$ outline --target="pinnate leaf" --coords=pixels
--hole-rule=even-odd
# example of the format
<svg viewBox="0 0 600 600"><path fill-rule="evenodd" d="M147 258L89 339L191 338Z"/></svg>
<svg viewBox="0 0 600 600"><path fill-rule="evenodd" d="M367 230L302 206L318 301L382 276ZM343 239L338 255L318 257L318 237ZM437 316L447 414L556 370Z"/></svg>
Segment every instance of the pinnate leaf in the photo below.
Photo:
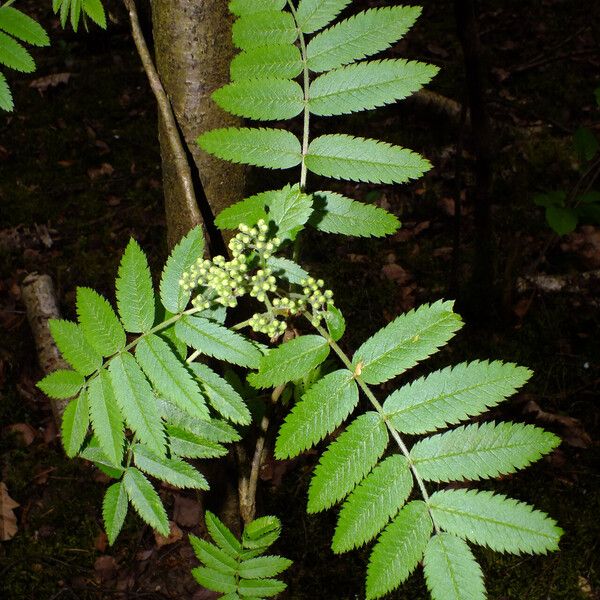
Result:
<svg viewBox="0 0 600 600"><path fill-rule="evenodd" d="M192 570L192 574L198 583L205 588L213 591L225 593L231 593L237 591L236 579L234 575L220 572L220 571L206 567L197 567Z"/></svg>
<svg viewBox="0 0 600 600"><path fill-rule="evenodd" d="M4 74L0 72L0 109L9 112L13 110L14 104L11 92Z"/></svg>
<svg viewBox="0 0 600 600"><path fill-rule="evenodd" d="M107 489L104 497L103 506L103 518L106 532L110 546L113 545L122 527L127 514L128 504L127 492L123 482L117 482Z"/></svg>
<svg viewBox="0 0 600 600"><path fill-rule="evenodd" d="M165 537L169 535L169 524L166 512L161 500L158 494L152 485L140 470L134 467L128 467L123 477L123 484L126 490L129 500L142 519L157 531Z"/></svg>
<svg viewBox="0 0 600 600"><path fill-rule="evenodd" d="M230 76L232 81L239 81L249 79L261 79L268 78L291 79L296 77L302 72L303 68L300 51L294 44L269 44L244 51L235 56L230 65Z"/></svg>
<svg viewBox="0 0 600 600"><path fill-rule="evenodd" d="M220 229L237 229L240 224L245 224L252 228L261 219L268 220L267 213L265 208L269 203L273 195L279 193L279 191L269 191L257 194L236 203L226 208L216 217L215 222Z"/></svg>
<svg viewBox="0 0 600 600"><path fill-rule="evenodd" d="M184 458L216 458L227 454L227 449L219 443L205 438L194 433L173 425L168 425L167 428L170 448L172 455Z"/></svg>
<svg viewBox="0 0 600 600"><path fill-rule="evenodd" d="M71 398L77 395L85 383L84 377L78 372L70 370L56 370L45 377L37 383L37 387L43 391L49 397L55 399L66 399Z"/></svg>
<svg viewBox="0 0 600 600"><path fill-rule="evenodd" d="M262 388L275 387L302 377L324 361L328 356L330 349L326 339L318 335L307 335L292 339L271 350L265 355L261 357L258 372L248 375L248 381L255 387Z"/></svg>
<svg viewBox="0 0 600 600"><path fill-rule="evenodd" d="M379 538L371 554L368 567L367 582L367 600L378 598L392 591L405 581L414 570L422 557L432 532L433 524L425 503L421 501L412 501L403 508L395 519L386 528Z"/></svg>
<svg viewBox="0 0 600 600"><path fill-rule="evenodd" d="M291 13L274 10L269 10L247 15L243 15L234 22L232 29L233 44L243 50L263 46L266 40L271 44L293 44L297 38L297 29Z"/></svg>
<svg viewBox="0 0 600 600"><path fill-rule="evenodd" d="M363 545L377 535L398 512L406 501L412 489L413 481L406 459L399 455L392 455L380 463L356 488L350 495L341 509L332 545L334 552L341 553Z"/></svg>
<svg viewBox="0 0 600 600"><path fill-rule="evenodd" d="M103 29L106 29L107 25L106 20L106 15L101 0L83 0L83 9L86 15L99 26Z"/></svg>
<svg viewBox="0 0 600 600"><path fill-rule="evenodd" d="M312 212L312 198L301 191L299 185L287 186L271 197L268 205L269 209L269 219L274 222L277 227L278 236L281 238L289 237L293 239L298 231L308 220Z"/></svg>
<svg viewBox="0 0 600 600"><path fill-rule="evenodd" d="M457 536L480 545L484 545L495 551L515 553L544 553L558 549L558 544L562 531L550 517L526 504L499 494L483 491L458 489L435 492L430 498L429 505L433 517L442 529Z"/></svg>
<svg viewBox="0 0 600 600"><path fill-rule="evenodd" d="M88 432L89 424L89 405L87 391L83 390L78 397L70 402L63 413L61 428L61 435L63 446L67 455L71 458L77 455L83 443Z"/></svg>
<svg viewBox="0 0 600 600"><path fill-rule="evenodd" d="M87 341L80 326L70 321L60 320L49 320L49 326L52 336L64 359L77 371L83 375L89 375L100 368L102 365L102 358L96 351Z"/></svg>
<svg viewBox="0 0 600 600"><path fill-rule="evenodd" d="M296 284L300 284L303 279L308 279L309 275L302 267L295 262L291 260L277 256L272 256L267 261L267 265L273 272L276 276L285 279L290 283Z"/></svg>
<svg viewBox="0 0 600 600"><path fill-rule="evenodd" d="M0 31L0 63L12 69L29 74L35 70L35 63L29 52L17 41L2 31Z"/></svg>
<svg viewBox="0 0 600 600"><path fill-rule="evenodd" d="M447 533L439 533L431 538L425 550L423 564L426 581L433 600L485 600L486 595L481 568L475 559L470 549L464 540Z"/></svg>
<svg viewBox="0 0 600 600"><path fill-rule="evenodd" d="M377 412L367 412L354 420L342 434L333 442L329 446L322 456L314 472L309 489L307 511L312 514L328 508L346 496L371 470L375 466L385 450L388 443L387 428Z"/></svg>
<svg viewBox="0 0 600 600"><path fill-rule="evenodd" d="M223 523L217 516L209 511L207 511L205 516L206 524L209 534L218 546L231 556L237 559L242 551L242 547L240 543L233 534Z"/></svg>
<svg viewBox="0 0 600 600"><path fill-rule="evenodd" d="M397 318L375 334L359 347L353 358L353 363L358 369L363 380L370 384L375 385L388 380L404 372L435 352L448 341L461 326L462 322L459 316L453 312L453 302L439 301L430 305L424 305Z"/></svg>
<svg viewBox="0 0 600 600"><path fill-rule="evenodd" d="M124 348L126 341L126 335L122 325L108 301L92 289L79 287L77 291L77 311L82 331L89 344L102 356L111 356Z"/></svg>
<svg viewBox="0 0 600 600"><path fill-rule="evenodd" d="M236 574L239 562L224 551L213 544L197 537L191 534L189 537L191 544L198 559L208 567L225 574Z"/></svg>
<svg viewBox="0 0 600 600"><path fill-rule="evenodd" d="M312 33L321 29L334 20L338 15L352 0L301 0L298 5L296 17L297 23L303 33Z"/></svg>
<svg viewBox="0 0 600 600"><path fill-rule="evenodd" d="M254 14L258 12L269 11L276 11L281 10L285 6L286 0L231 0L229 3L229 9L234 15L239 16Z"/></svg>
<svg viewBox="0 0 600 600"><path fill-rule="evenodd" d="M532 374L528 369L509 363L481 361L475 361L446 368L414 381L393 392L384 403L384 409L391 422L398 431L410 434L420 434L430 432L449 424L455 424L468 418L480 414L504 400L525 384Z"/></svg>
<svg viewBox="0 0 600 600"><path fill-rule="evenodd" d="M345 180L379 183L403 183L420 177L431 168L430 162L410 150L373 139L359 138L343 134L319 136L311 142L305 160L308 169L319 175Z"/></svg>
<svg viewBox="0 0 600 600"><path fill-rule="evenodd" d="M238 589L243 598L251 597L256 598L276 596L284 591L287 587L285 583L279 580L273 579L241 579L238 584Z"/></svg>
<svg viewBox="0 0 600 600"><path fill-rule="evenodd" d="M50 42L49 38L43 27L36 21L27 15L11 6L3 5L0 9L0 29L22 41L37 46L48 46Z"/></svg>
<svg viewBox="0 0 600 600"><path fill-rule="evenodd" d="M291 566L292 562L288 559L278 556L263 556L242 561L239 566L239 576L246 579L262 579L276 576Z"/></svg>
<svg viewBox="0 0 600 600"><path fill-rule="evenodd" d="M275 454L278 459L282 459L295 456L314 445L324 438L342 423L357 406L359 397L357 385L350 370L342 369L329 374L310 387L288 415L280 429L275 448Z"/></svg>

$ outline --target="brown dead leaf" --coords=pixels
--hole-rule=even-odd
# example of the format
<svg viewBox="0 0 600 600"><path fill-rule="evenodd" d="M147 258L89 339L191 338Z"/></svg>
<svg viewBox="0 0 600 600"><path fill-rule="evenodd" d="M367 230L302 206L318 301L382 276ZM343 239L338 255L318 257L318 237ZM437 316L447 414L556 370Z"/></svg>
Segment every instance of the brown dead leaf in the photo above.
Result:
<svg viewBox="0 0 600 600"><path fill-rule="evenodd" d="M182 496L179 494L174 494L174 506L173 517L175 522L184 527L194 527L200 523L201 518L202 508L199 502L193 499Z"/></svg>
<svg viewBox="0 0 600 600"><path fill-rule="evenodd" d="M101 167L92 168L88 169L87 173L89 178L93 181L103 176L111 176L114 172L114 168L108 163L102 163Z"/></svg>
<svg viewBox="0 0 600 600"><path fill-rule="evenodd" d="M175 543L183 538L183 533L177 524L173 521L169 521L170 529L169 535L170 536L166 537L155 531L154 534L156 543L158 548Z"/></svg>
<svg viewBox="0 0 600 600"><path fill-rule="evenodd" d="M112 579L116 576L117 572L117 565L114 557L105 555L97 558L94 564L94 569L101 581L104 581Z"/></svg>
<svg viewBox="0 0 600 600"><path fill-rule="evenodd" d="M7 541L12 539L16 534L18 530L16 515L14 513L14 509L20 505L8 495L8 490L4 482L0 482L0 541Z"/></svg>
<svg viewBox="0 0 600 600"><path fill-rule="evenodd" d="M67 84L69 81L72 74L73 73L63 72L37 78L30 83L29 87L38 90L41 95L51 87L56 87L61 84Z"/></svg>
<svg viewBox="0 0 600 600"><path fill-rule="evenodd" d="M409 281L411 277L410 273L409 273L399 265L395 263L391 263L383 266L381 270L383 277L389 280L394 282L399 285L402 285Z"/></svg>
<svg viewBox="0 0 600 600"><path fill-rule="evenodd" d="M106 550L108 543L108 539L106 533L103 531L99 533L94 542L95 549L102 553Z"/></svg>
<svg viewBox="0 0 600 600"><path fill-rule="evenodd" d="M24 423L18 423L8 426L6 429L7 432L15 435L19 441L20 445L26 447L30 446L33 442L36 436L36 430L28 424Z"/></svg>
<svg viewBox="0 0 600 600"><path fill-rule="evenodd" d="M533 400L529 400L523 407L524 414L531 414L538 421L546 425L558 427L561 431L561 436L564 441L571 446L579 448L587 448L592 444L592 440L579 420L569 416L552 413L545 411Z"/></svg>

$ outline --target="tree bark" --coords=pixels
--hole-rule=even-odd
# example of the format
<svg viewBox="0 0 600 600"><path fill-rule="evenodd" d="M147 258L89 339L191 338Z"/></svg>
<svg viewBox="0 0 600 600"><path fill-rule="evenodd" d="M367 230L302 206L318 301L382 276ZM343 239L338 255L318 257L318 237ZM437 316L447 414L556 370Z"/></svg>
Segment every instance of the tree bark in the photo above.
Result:
<svg viewBox="0 0 600 600"><path fill-rule="evenodd" d="M222 210L243 197L245 182L245 170L242 166L230 164L208 155L200 150L195 141L200 134L211 129L221 127L240 126L241 121L220 109L210 98L211 92L229 81L229 66L234 50L231 40L232 18L227 8L228 0L152 0L152 15L156 64L162 83L169 98L185 144L195 180L199 207L191 206L182 190L167 137L164 120L159 117L159 134L163 167L163 177L169 244L173 245L192 227L203 221L215 253L224 250L222 238L214 226L214 217Z"/></svg>

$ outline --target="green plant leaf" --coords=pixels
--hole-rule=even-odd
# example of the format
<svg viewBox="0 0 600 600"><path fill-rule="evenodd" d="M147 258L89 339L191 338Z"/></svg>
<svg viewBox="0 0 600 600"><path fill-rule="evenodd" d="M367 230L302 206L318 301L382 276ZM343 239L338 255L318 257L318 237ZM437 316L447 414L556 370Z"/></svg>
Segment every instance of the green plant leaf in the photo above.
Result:
<svg viewBox="0 0 600 600"><path fill-rule="evenodd" d="M313 194L314 202L314 211L309 220L309 224L321 231L352 236L369 237L382 237L393 234L399 229L400 225L398 218L381 208L352 200L338 193L326 191L320 191Z"/></svg>
<svg viewBox="0 0 600 600"><path fill-rule="evenodd" d="M189 536L191 544L198 559L205 565L210 568L225 574L233 574L237 573L238 567L238 562L223 550L212 544L193 535Z"/></svg>
<svg viewBox="0 0 600 600"><path fill-rule="evenodd" d="M83 0L71 0L71 6L70 17L72 27L75 32L77 32L80 18L81 14Z"/></svg>
<svg viewBox="0 0 600 600"><path fill-rule="evenodd" d="M340 513L332 544L333 551L337 553L345 552L363 545L376 536L398 512L402 507L408 498L413 486L413 481L406 459L399 455L392 455L377 465L369 475L358 485L345 502Z"/></svg>
<svg viewBox="0 0 600 600"><path fill-rule="evenodd" d="M442 346L448 342L462 325L460 317L453 312L453 301L439 301L430 305L424 305L397 318L375 334L359 347L353 358L353 362L363 380L368 383L374 385L384 382L402 373L437 351Z"/></svg>
<svg viewBox="0 0 600 600"><path fill-rule="evenodd" d="M87 391L83 390L78 397L70 402L66 408L62 416L61 435L63 446L68 457L72 458L77 455L87 435L89 427L89 405Z"/></svg>
<svg viewBox="0 0 600 600"><path fill-rule="evenodd" d="M35 71L35 63L30 53L17 41L2 31L0 31L0 63L12 69L25 73L30 73Z"/></svg>
<svg viewBox="0 0 600 600"><path fill-rule="evenodd" d="M412 26L421 12L421 8L408 6L394 6L367 10L351 17L316 35L309 43L307 49L308 65L311 70L317 72L327 71L377 53L387 48L393 43L401 39Z"/></svg>
<svg viewBox="0 0 600 600"><path fill-rule="evenodd" d="M145 476L136 467L128 467L123 477L123 484L126 490L129 500L142 519L154 529L167 538L170 530L168 518L165 509L157 492Z"/></svg>
<svg viewBox="0 0 600 600"><path fill-rule="evenodd" d="M433 525L425 503L421 501L412 501L403 508L395 519L386 528L379 538L371 553L368 567L366 596L368 600L381 597L395 589L409 577L416 567L422 557L432 532Z"/></svg>
<svg viewBox="0 0 600 600"><path fill-rule="evenodd" d="M405 98L417 91L431 80L439 70L436 66L420 62L399 59L395 60L382 60L362 62L336 69L318 77L311 83L309 91L309 108L311 113L323 116L340 115L379 107Z"/></svg>
<svg viewBox="0 0 600 600"><path fill-rule="evenodd" d="M239 593L245 598L249 596L257 598L262 597L270 597L275 596L283 592L287 587L285 583L279 580L273 579L241 579L238 584Z"/></svg>
<svg viewBox="0 0 600 600"><path fill-rule="evenodd" d="M219 443L205 438L192 432L186 430L169 424L167 428L169 439L170 448L172 455L183 458L214 458L223 456L227 454L227 449Z"/></svg>
<svg viewBox="0 0 600 600"><path fill-rule="evenodd" d="M208 483L203 475L197 471L194 467L182 460L166 458L155 454L145 446L139 444L133 445L133 451L135 463L139 469L152 476L179 488L188 488L206 490L210 489Z"/></svg>
<svg viewBox="0 0 600 600"><path fill-rule="evenodd" d="M208 531L215 543L229 555L236 559L239 557L242 550L242 546L232 533L222 522L218 517L209 511L206 511L205 518Z"/></svg>
<svg viewBox="0 0 600 600"><path fill-rule="evenodd" d="M36 21L27 15L11 6L3 5L0 9L0 29L12 36L22 41L35 46L49 46L50 42L49 38L43 27Z"/></svg>
<svg viewBox="0 0 600 600"><path fill-rule="evenodd" d="M107 489L104 497L103 506L103 518L106 532L110 546L113 545L124 523L127 514L128 504L127 492L123 482L117 482Z"/></svg>
<svg viewBox="0 0 600 600"><path fill-rule="evenodd" d="M346 323L343 315L339 309L332 304L329 304L325 315L325 319L328 331L331 337L335 341L339 341L345 333L346 327Z"/></svg>
<svg viewBox="0 0 600 600"><path fill-rule="evenodd" d="M55 399L66 399L71 398L77 395L85 383L84 377L78 372L70 370L56 370L45 377L37 383L37 387L49 397Z"/></svg>
<svg viewBox="0 0 600 600"><path fill-rule="evenodd" d="M513 394L526 383L533 373L529 370L511 363L480 361L475 361L468 363L463 363L437 371L414 381L393 392L384 403L384 409L391 422L398 431L410 434L421 434L434 431L449 424L453 425L470 417L481 414Z"/></svg>
<svg viewBox="0 0 600 600"><path fill-rule="evenodd" d="M115 466L121 464L125 439L123 427L123 420L117 404L108 371L102 370L97 377L91 380L88 387L88 395L90 411L90 416L94 432L98 440L101 450Z"/></svg>
<svg viewBox="0 0 600 600"><path fill-rule="evenodd" d="M261 193L247 198L228 207L219 213L215 220L216 225L221 229L237 229L240 224L245 224L252 228L259 220L263 219L267 222L268 218L265 208L268 204L272 195L280 192L278 191L270 191Z"/></svg>
<svg viewBox="0 0 600 600"><path fill-rule="evenodd" d="M260 388L275 387L294 380L299 379L323 362L329 354L330 348L326 340L318 335L305 335L288 341L271 350L265 355L261 357L258 372L249 375L248 380L252 386Z"/></svg>
<svg viewBox="0 0 600 600"><path fill-rule="evenodd" d="M303 71L303 65L300 50L292 44L269 44L244 51L235 56L230 65L230 76L232 81L240 81L250 79L263 79L267 78L294 79Z"/></svg>
<svg viewBox="0 0 600 600"><path fill-rule="evenodd" d="M261 579L273 577L281 573L291 566L292 561L279 556L264 556L241 561L238 573L241 578L250 579Z"/></svg>
<svg viewBox="0 0 600 600"><path fill-rule="evenodd" d="M142 443L146 445L159 455L165 455L165 436L163 424L155 401L152 389L138 364L131 354L123 353L112 360L109 367L109 372L116 400L127 425L137 436Z"/></svg>
<svg viewBox="0 0 600 600"><path fill-rule="evenodd" d="M285 6L286 0L231 0L229 3L229 10L235 15L239 17L265 11L279 11Z"/></svg>
<svg viewBox="0 0 600 600"><path fill-rule="evenodd" d="M299 185L297 184L293 186L287 186L281 190L278 194L272 196L269 202L269 219L273 221L277 227L278 237L283 238L288 237L294 239L298 231L308 220L312 212L312 198L301 191Z"/></svg>
<svg viewBox="0 0 600 600"><path fill-rule="evenodd" d="M232 37L234 45L242 50L246 50L264 45L266 40L271 44L291 44L295 42L298 34L294 20L291 13L274 10L269 10L247 15L243 15L235 21L232 27Z"/></svg>
<svg viewBox="0 0 600 600"><path fill-rule="evenodd" d="M151 276L147 259L145 255L135 240L131 239L122 258L116 283L116 296L119 313L126 330L135 333L147 333L152 327L155 316L155 301Z"/></svg>
<svg viewBox="0 0 600 600"><path fill-rule="evenodd" d="M232 331L221 325L200 317L190 316L185 316L176 323L175 329L176 335L190 346L206 355L241 366L251 368L256 368L262 355L259 349L251 342L238 333Z"/></svg>
<svg viewBox="0 0 600 600"><path fill-rule="evenodd" d="M231 114L255 120L277 120L290 119L300 114L304 109L304 97L303 90L297 82L290 80L270 77L272 78L246 79L228 84L216 90L212 95L213 100L222 108Z"/></svg>
<svg viewBox="0 0 600 600"><path fill-rule="evenodd" d="M296 20L300 28L303 33L312 33L321 29L331 23L346 6L350 4L351 0L300 0L296 13Z"/></svg>
<svg viewBox="0 0 600 600"><path fill-rule="evenodd" d="M113 463L102 450L97 436L93 435L87 446L80 452L79 456L84 459L93 462L95 466L99 468L102 472L115 479L120 479L125 470L122 465Z"/></svg>
<svg viewBox="0 0 600 600"><path fill-rule="evenodd" d="M102 358L87 341L80 326L70 321L53 319L49 321L50 331L54 340L64 359L77 371L83 375L89 375L102 367Z"/></svg>
<svg viewBox="0 0 600 600"><path fill-rule="evenodd" d="M473 424L423 439L413 446L410 453L411 459L423 479L433 481L458 481L462 479L474 480L512 473L528 466L550 452L560 444L560 439L553 434L533 426L507 422L499 423L490 422L479 424Z"/></svg>
<svg viewBox="0 0 600 600"><path fill-rule="evenodd" d="M546 208L545 215L549 226L560 236L566 235L574 231L578 224L578 216L574 209L555 206L550 206Z"/></svg>
<svg viewBox="0 0 600 600"><path fill-rule="evenodd" d="M579 158L583 162L587 162L592 160L596 155L600 149L600 144L594 133L589 128L583 127L579 127L576 131L573 138L575 149Z"/></svg>
<svg viewBox="0 0 600 600"><path fill-rule="evenodd" d="M250 424L251 420L251 415L243 399L233 387L224 379L213 371L207 366L201 363L193 363L189 365L197 379L201 382L201 386L209 401L213 408L224 417L237 424L246 425Z"/></svg>
<svg viewBox="0 0 600 600"><path fill-rule="evenodd" d="M357 385L350 370L342 369L329 374L321 379L310 388L287 416L279 431L275 449L275 456L280 460L297 455L314 445L323 439L342 423L357 406L359 397Z"/></svg>
<svg viewBox="0 0 600 600"><path fill-rule="evenodd" d="M184 310L189 302L191 294L190 290L184 290L180 283L183 273L189 270L192 265L203 256L204 248L204 239L201 227L195 227L176 245L166 263L163 271L160 286L160 295L163 306L174 315Z"/></svg>
<svg viewBox="0 0 600 600"><path fill-rule="evenodd" d="M303 279L307 279L310 275L299 265L291 260L277 256L272 256L267 261L267 265L277 277L285 279L290 283L299 285Z"/></svg>
<svg viewBox="0 0 600 600"><path fill-rule="evenodd" d="M555 190L557 191L552 191L541 194L536 194L533 198L534 203L539 206L547 207L552 206L557 206L564 207L567 197L567 193L561 190Z"/></svg>
<svg viewBox="0 0 600 600"><path fill-rule="evenodd" d="M372 139L360 138L342 134L323 135L311 141L305 160L306 165L309 170L319 175L346 180L379 183L403 183L420 177L431 168L430 162L410 150Z"/></svg>
<svg viewBox="0 0 600 600"><path fill-rule="evenodd" d="M192 570L192 575L200 585L207 589L218 592L227 593L235 592L237 590L236 577L232 574L226 574L211 568L205 567L197 567Z"/></svg>
<svg viewBox="0 0 600 600"><path fill-rule="evenodd" d="M165 341L155 335L151 335L139 340L136 349L136 359L155 389L190 415L202 419L209 419L208 409L198 386L191 374Z"/></svg>
<svg viewBox="0 0 600 600"><path fill-rule="evenodd" d="M433 517L442 529L457 536L499 552L524 553L544 553L558 549L558 543L563 531L547 515L526 504L499 494L483 491L461 489L439 491L430 496L429 505Z"/></svg>
<svg viewBox="0 0 600 600"><path fill-rule="evenodd" d="M302 154L301 145L298 139L293 133L280 129L256 128L231 128L214 129L201 135L196 142L205 151L224 160L274 169L284 169L291 168L300 164L302 160Z"/></svg>
<svg viewBox="0 0 600 600"><path fill-rule="evenodd" d="M433 600L485 600L487 596L485 590L482 571L466 542L450 534L440 532L431 538L425 550L423 563L426 582Z"/></svg>
<svg viewBox="0 0 600 600"><path fill-rule="evenodd" d="M107 25L105 12L102 4L101 0L83 0L83 10L87 16L99 26L103 29L106 29Z"/></svg>
<svg viewBox="0 0 600 600"><path fill-rule="evenodd" d="M108 357L122 350L126 342L126 335L122 325L108 301L92 289L79 287L77 291L77 311L81 329L87 341L100 355Z"/></svg>
<svg viewBox="0 0 600 600"><path fill-rule="evenodd" d="M14 109L14 104L11 92L4 74L0 72L0 109L5 111L10 112Z"/></svg>
<svg viewBox="0 0 600 600"><path fill-rule="evenodd" d="M279 538L281 531L281 522L277 517L268 515L253 520L245 526L243 533L243 544L244 548L261 548L265 549L272 544Z"/></svg>
<svg viewBox="0 0 600 600"><path fill-rule="evenodd" d="M388 444L388 437L386 425L376 412L367 412L354 420L342 434L333 442L329 446L322 456L315 470L309 487L307 512L313 513L325 510L346 496L367 475L380 459Z"/></svg>

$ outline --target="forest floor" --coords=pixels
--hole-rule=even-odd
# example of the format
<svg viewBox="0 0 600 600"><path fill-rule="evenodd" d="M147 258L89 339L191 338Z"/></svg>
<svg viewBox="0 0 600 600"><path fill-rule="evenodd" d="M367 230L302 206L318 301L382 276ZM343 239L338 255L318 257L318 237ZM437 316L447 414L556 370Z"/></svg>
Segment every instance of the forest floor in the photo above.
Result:
<svg viewBox="0 0 600 600"><path fill-rule="evenodd" d="M481 38L489 75L486 94L494 131L492 304L481 308L469 282L476 254L471 200L474 162L468 143L456 168L458 127L408 102L317 127L328 127L404 144L426 155L436 167L423 179L411 186L338 186L349 195L365 198L396 213L405 225L396 235L384 240L342 239L313 234L304 246L303 261L328 281L353 327L344 342L350 350L400 312L429 301L458 294L458 308L467 325L445 351L426 363L427 370L464 360L492 358L525 364L536 373L524 390L490 416L541 424L563 437L561 448L525 472L483 485L531 503L552 515L565 531L560 552L540 557L501 555L479 549L491 600L599 600L600 592L598 553L600 495L598 442L600 438L600 285L597 279L562 292L548 293L530 287L518 293L515 282L527 275L573 276L600 269L600 228L586 224L557 241L531 198L540 191L572 188L582 167L573 149L573 132L583 124L600 135L600 111L594 98L600 64L600 4L590 0L524 0L520 2L482 3ZM16 100L16 113L0 116L0 476L16 507L17 533L11 541L0 542L0 594L9 600L174 598L199 600L216 597L196 587L188 571L195 564L186 533L203 534L199 523L204 501L198 495L161 490L182 535L164 544L130 512L124 530L114 547L107 546L100 509L106 478L85 463L65 458L46 399L34 385L41 375L21 298L20 284L28 272L44 272L53 276L64 317L73 318L76 286L91 286L112 298L117 265L130 235L148 252L155 275L167 254L155 106L119 10L108 32L65 33L38 1L21 2L40 18L51 34L52 47L35 53L39 69L33 76L10 77ZM308 479L318 456L310 453L290 465L269 461L262 475L261 512L281 516L285 534L275 550L293 560L286 599L361 599L367 551L337 557L329 551L335 513L308 517L304 511ZM433 62L443 69L430 88L460 102L463 97L462 56L454 28L452 1L426 0L423 18L393 54ZM464 202L459 268L453 270L454 198L458 193ZM422 573L389 598L408 600L427 599ZM252 177L255 188L276 187L259 171Z"/></svg>

